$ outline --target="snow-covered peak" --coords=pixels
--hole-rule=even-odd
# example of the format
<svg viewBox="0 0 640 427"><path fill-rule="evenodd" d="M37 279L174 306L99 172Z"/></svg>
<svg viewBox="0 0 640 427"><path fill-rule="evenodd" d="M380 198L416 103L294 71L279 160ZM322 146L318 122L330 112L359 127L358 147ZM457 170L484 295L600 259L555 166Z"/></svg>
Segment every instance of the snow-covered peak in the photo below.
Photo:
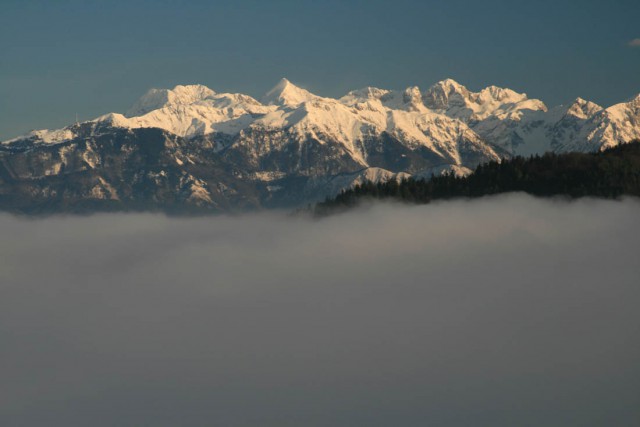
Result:
<svg viewBox="0 0 640 427"><path fill-rule="evenodd" d="M447 109L450 105L454 104L459 106L464 104L464 99L470 94L466 87L451 79L446 79L435 84L428 89L423 95L424 102L427 107L438 110Z"/></svg>
<svg viewBox="0 0 640 427"><path fill-rule="evenodd" d="M544 121L550 126L561 125L568 122L570 126L574 126L575 120L584 121L603 111L602 107L592 102L577 97L574 101L569 104L560 105L549 109L547 114L544 117Z"/></svg>
<svg viewBox="0 0 640 427"><path fill-rule="evenodd" d="M630 118L640 119L640 93L639 95L626 102L620 103L612 106L604 110L610 117L620 120L624 121Z"/></svg>
<svg viewBox="0 0 640 427"><path fill-rule="evenodd" d="M617 122L622 127L629 129L633 128L635 134L640 135L640 94L627 102L620 103L612 106L603 111L603 114L608 122Z"/></svg>
<svg viewBox="0 0 640 427"><path fill-rule="evenodd" d="M562 147L564 151L581 150L593 150L597 149L601 150L629 141L640 139L640 95L630 101L617 104L603 110L598 111L586 120L584 125L581 129L580 138L567 143Z"/></svg>
<svg viewBox="0 0 640 427"><path fill-rule="evenodd" d="M114 127L129 128L159 128L180 136L189 137L213 133L221 133L233 135L250 126L256 119L278 108L274 106L265 106L246 94L218 93L203 91L199 95L196 91L191 99L184 95L178 102L168 103L161 107L140 115L126 117L122 115L113 113L102 116L93 121Z"/></svg>
<svg viewBox="0 0 640 427"><path fill-rule="evenodd" d="M214 96L215 92L209 88L203 85L178 85L171 89L151 89L134 104L131 109L127 111L126 116L131 117L140 116L152 111L168 106L183 105L188 105Z"/></svg>
<svg viewBox="0 0 640 427"><path fill-rule="evenodd" d="M457 118L465 121L472 120L484 120L495 115L501 120L507 118L520 120L522 110L541 111L547 111L546 106L541 101L528 98L526 94L516 92L510 89L492 86L483 89L479 92L471 92L464 86L451 79L447 79L437 83L423 93L424 104L431 109L445 112L448 116Z"/></svg>
<svg viewBox="0 0 640 427"><path fill-rule="evenodd" d="M262 100L263 104L268 105L277 105L291 107L295 107L305 102L321 98L295 85L285 78L282 78L279 83L268 92L265 95Z"/></svg>
<svg viewBox="0 0 640 427"><path fill-rule="evenodd" d="M482 90L478 93L476 97L478 103L491 102L496 101L504 103L516 103L524 101L528 99L527 95L523 93L521 94L507 88L503 88L492 85Z"/></svg>
<svg viewBox="0 0 640 427"><path fill-rule="evenodd" d="M452 79L448 78L443 80L436 83L429 88L429 90L442 90L448 92L455 92L462 93L467 91L467 88L463 85Z"/></svg>
<svg viewBox="0 0 640 427"><path fill-rule="evenodd" d="M391 90L369 87L349 92L339 100L317 96L283 78L264 98L264 104L247 95L235 93L217 93L203 85L179 85L171 89L151 89L125 115L113 113L105 115L79 126L72 125L59 130L40 130L5 142L59 143L110 127L130 129L145 128L158 128L182 137L213 134L238 135L245 130L284 130L303 139L310 135L320 141L330 140L341 142L359 163L366 164L362 143L385 133L413 149L421 145L456 160L456 143L462 139L479 144L484 141L516 153L528 153L545 149L581 149L586 141L596 148L634 139L640 137L640 96L603 110L600 106L580 98L570 104L556 107L549 111L541 101L528 98L526 94L492 85L475 93L451 79L440 81L422 93L416 86L401 90Z"/></svg>
<svg viewBox="0 0 640 427"><path fill-rule="evenodd" d="M577 98L572 104L570 104L566 111L566 115L575 117L581 119L587 119L604 109L602 107L592 102L585 100L581 98Z"/></svg>
<svg viewBox="0 0 640 427"><path fill-rule="evenodd" d="M421 111L425 109L422 98L422 94L417 86L413 86L406 89L403 93L403 102L407 107L409 109L415 111Z"/></svg>
<svg viewBox="0 0 640 427"><path fill-rule="evenodd" d="M91 121L92 122L110 126L115 127L127 128L134 127L131 124L131 120L125 116L121 114L115 113L110 113L103 115L96 118Z"/></svg>

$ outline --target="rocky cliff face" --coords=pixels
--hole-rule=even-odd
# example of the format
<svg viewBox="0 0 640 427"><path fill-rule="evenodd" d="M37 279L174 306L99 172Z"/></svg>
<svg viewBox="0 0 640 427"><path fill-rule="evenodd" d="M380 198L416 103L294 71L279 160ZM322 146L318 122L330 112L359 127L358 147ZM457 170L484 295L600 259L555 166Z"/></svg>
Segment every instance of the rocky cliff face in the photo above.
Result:
<svg viewBox="0 0 640 427"><path fill-rule="evenodd" d="M546 151L596 150L640 137L640 98L605 109L578 98L572 105L548 110L542 102L503 88L489 87L475 94L453 80L442 81L422 93L416 86L400 92L369 88L351 92L338 100L316 96L284 79L260 101L243 94L220 94L200 85L151 90L124 115L114 113L58 130L41 130L0 144L0 208L26 212L88 211L110 209L155 209L173 212L239 210L266 207L290 207L316 201L363 180L387 180L413 176L424 177L448 171L464 175L480 163L508 156Z"/></svg>

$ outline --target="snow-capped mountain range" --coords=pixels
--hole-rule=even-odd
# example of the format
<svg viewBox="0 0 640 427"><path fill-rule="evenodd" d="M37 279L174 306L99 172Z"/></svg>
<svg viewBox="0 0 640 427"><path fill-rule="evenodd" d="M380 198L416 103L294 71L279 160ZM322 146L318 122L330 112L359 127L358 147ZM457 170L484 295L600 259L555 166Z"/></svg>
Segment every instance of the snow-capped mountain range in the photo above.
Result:
<svg viewBox="0 0 640 427"><path fill-rule="evenodd" d="M413 86L400 92L370 87L350 92L338 99L320 97L283 79L259 100L243 94L219 93L203 85L176 86L172 89L151 89L124 114L112 113L56 130L40 130L0 143L0 202L10 206L60 204L69 208L79 204L110 200L112 205L152 204L160 207L185 205L216 209L292 205L317 200L363 180L386 180L412 176L423 177L450 171L464 176L480 163L519 154L526 155L551 151L595 151L640 138L640 95L629 101L605 108L579 98L570 104L549 109L543 102L494 85L475 93L449 78L423 91Z"/></svg>

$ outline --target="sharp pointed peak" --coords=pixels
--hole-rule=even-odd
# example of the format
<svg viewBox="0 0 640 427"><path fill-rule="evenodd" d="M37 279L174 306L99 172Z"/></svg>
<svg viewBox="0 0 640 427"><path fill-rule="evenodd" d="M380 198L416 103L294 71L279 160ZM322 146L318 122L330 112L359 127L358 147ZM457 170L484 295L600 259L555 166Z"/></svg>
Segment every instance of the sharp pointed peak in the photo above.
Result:
<svg viewBox="0 0 640 427"><path fill-rule="evenodd" d="M566 107L566 113L567 115L585 119L589 117L602 110L602 107L590 101L584 99L580 97L578 97Z"/></svg>
<svg viewBox="0 0 640 427"><path fill-rule="evenodd" d="M577 97L573 102L572 104L583 105L597 106L598 104L592 101L579 97Z"/></svg>
<svg viewBox="0 0 640 427"><path fill-rule="evenodd" d="M576 97L568 106L568 108L576 107L585 108L598 109L602 109L602 107L597 104L593 102L580 97Z"/></svg>
<svg viewBox="0 0 640 427"><path fill-rule="evenodd" d="M279 91L281 91L291 86L295 86L291 81L284 77L277 82L278 83L271 88L267 93L268 94L272 92Z"/></svg>
<svg viewBox="0 0 640 427"><path fill-rule="evenodd" d="M304 90L295 84L285 77L282 77L278 82L269 92L272 92L277 90L292 89L292 88Z"/></svg>
<svg viewBox="0 0 640 427"><path fill-rule="evenodd" d="M317 96L302 88L294 84L286 78L283 77L273 88L266 93L262 100L263 103L267 105L278 105L295 106L312 99L318 98Z"/></svg>

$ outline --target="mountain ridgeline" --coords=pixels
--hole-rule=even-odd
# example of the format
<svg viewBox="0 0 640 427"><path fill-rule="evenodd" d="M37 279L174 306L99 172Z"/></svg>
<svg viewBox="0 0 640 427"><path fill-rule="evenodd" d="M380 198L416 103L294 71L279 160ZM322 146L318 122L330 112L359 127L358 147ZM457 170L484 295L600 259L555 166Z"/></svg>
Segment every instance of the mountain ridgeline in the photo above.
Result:
<svg viewBox="0 0 640 427"><path fill-rule="evenodd" d="M203 85L176 86L172 89L151 89L124 114L112 113L54 130L38 130L0 143L0 210L34 214L112 210L152 210L178 213L239 211L268 208L295 208L320 201L363 182L390 183L446 174L445 180L466 176L479 165L498 164L503 159L549 152L596 152L640 138L640 96L606 108L579 98L569 104L549 108L541 101L509 89L490 86L475 93L449 78L424 90L414 87L396 91L370 87L352 91L337 99L318 96L283 79L259 100L245 94L216 92Z"/></svg>
<svg viewBox="0 0 640 427"><path fill-rule="evenodd" d="M640 197L640 140L594 153L547 153L526 158L519 156L499 162L491 162L479 165L473 173L464 177L457 176L453 173L447 173L427 179L415 179L411 178L384 182L364 182L341 192L336 197L327 199L313 208L314 213L321 216L357 206L368 200L389 200L420 204L428 203L432 201L459 198L472 198L511 192L523 192L536 196L547 197L562 196L572 198L587 197L610 198L618 198L626 195Z"/></svg>

